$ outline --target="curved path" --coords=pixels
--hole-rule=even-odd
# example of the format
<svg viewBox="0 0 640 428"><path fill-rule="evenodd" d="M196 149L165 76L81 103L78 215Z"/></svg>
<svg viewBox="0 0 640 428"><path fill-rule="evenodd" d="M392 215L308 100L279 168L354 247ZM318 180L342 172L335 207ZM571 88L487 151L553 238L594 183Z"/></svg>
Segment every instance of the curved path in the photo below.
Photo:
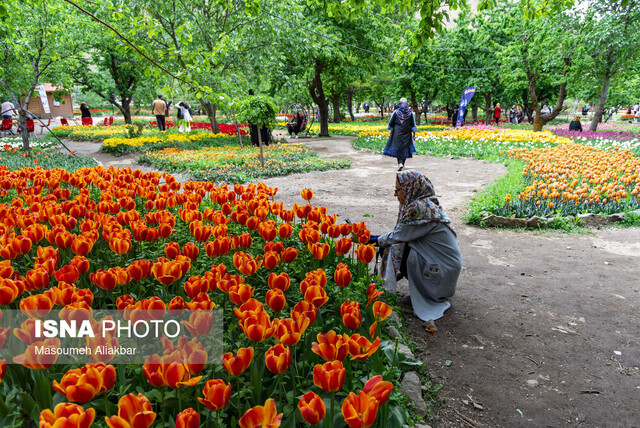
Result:
<svg viewBox="0 0 640 428"><path fill-rule="evenodd" d="M436 383L443 383L439 395L443 399L433 426L452 427L482 426L487 427L640 426L640 339L640 306L640 229L611 228L570 235L553 232L523 232L471 227L462 222L463 209L473 194L507 170L501 165L466 159L448 159L419 156L407 161L407 166L425 173L433 182L437 193L455 224L464 258L464 266L452 307L441 320L436 321L437 331L433 336L425 332L418 321L408 313L404 323L420 349L416 354L424 360ZM397 213L397 201L393 195L395 168L394 160L369 151L358 151L352 148L350 136L326 139L290 140L308 144L321 156L330 158L347 157L353 161L352 169L292 175L264 180L268 185L280 188L276 197L288 204L301 203L300 188L311 188L314 192L313 204L327 206L328 212L338 214L340 220L365 221L375 235L393 228ZM102 164L135 167L132 157L117 158L93 153ZM90 155L100 146L81 148L72 142L75 151Z"/></svg>

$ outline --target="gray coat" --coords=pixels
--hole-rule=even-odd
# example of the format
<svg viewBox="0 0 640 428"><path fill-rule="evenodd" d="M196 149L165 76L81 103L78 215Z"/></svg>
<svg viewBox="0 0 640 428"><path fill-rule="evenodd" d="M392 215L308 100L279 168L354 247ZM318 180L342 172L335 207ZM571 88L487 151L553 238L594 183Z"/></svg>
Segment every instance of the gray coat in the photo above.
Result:
<svg viewBox="0 0 640 428"><path fill-rule="evenodd" d="M417 225L397 224L392 232L382 235L378 239L378 244L383 247L404 242L409 246L410 250L407 261L407 272L413 309L417 316L426 321L439 319L450 306L448 298L454 295L458 278L462 265L462 257L455 233L442 223L436 222ZM393 272L393 268L389 267L387 271Z"/></svg>

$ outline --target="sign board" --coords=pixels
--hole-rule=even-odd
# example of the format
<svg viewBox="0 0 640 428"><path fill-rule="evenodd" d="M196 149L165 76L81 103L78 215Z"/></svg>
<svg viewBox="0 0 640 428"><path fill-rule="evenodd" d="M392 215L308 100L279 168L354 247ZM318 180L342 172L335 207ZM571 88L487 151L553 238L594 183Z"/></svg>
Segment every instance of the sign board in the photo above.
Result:
<svg viewBox="0 0 640 428"><path fill-rule="evenodd" d="M456 123L456 127L463 125L464 115L466 111L467 106L475 94L476 91L474 85L469 87L465 88L462 94L459 110Z"/></svg>
<svg viewBox="0 0 640 428"><path fill-rule="evenodd" d="M38 86L38 90L41 101L42 102L43 110L45 114L49 114L51 113L47 97L46 89L45 88L42 84Z"/></svg>

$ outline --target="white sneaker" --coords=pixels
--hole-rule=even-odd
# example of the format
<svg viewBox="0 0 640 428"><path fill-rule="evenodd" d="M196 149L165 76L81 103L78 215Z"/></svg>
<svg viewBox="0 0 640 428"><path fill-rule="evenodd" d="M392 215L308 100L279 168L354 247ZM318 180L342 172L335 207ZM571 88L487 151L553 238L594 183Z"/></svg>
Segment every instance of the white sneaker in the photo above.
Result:
<svg viewBox="0 0 640 428"><path fill-rule="evenodd" d="M404 167L404 165L400 163L398 163L398 167L397 171L402 171Z"/></svg>

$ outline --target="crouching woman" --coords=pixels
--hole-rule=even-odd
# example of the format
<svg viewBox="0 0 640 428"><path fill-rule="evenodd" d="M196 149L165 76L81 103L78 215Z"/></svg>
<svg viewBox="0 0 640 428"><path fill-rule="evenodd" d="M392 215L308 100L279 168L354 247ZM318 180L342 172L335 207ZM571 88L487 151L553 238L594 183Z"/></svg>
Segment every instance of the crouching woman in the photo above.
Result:
<svg viewBox="0 0 640 428"><path fill-rule="evenodd" d="M384 254L381 273L388 291L395 292L397 280L406 277L409 283L411 304L417 316L426 321L439 319L451 305L448 299L454 295L458 278L462 264L462 257L458 244L456 234L447 215L436 197L432 183L421 173L411 170L397 172L395 194L400 204L397 224L391 232L377 237L377 244L384 249Z"/></svg>

